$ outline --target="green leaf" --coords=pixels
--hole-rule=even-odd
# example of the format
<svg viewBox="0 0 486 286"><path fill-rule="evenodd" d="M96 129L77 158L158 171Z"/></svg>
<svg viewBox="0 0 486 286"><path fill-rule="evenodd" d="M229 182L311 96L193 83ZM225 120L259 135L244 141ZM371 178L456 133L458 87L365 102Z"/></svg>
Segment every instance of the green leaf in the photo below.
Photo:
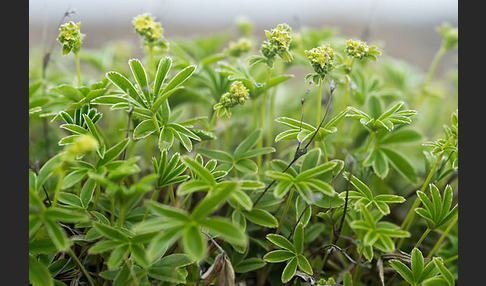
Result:
<svg viewBox="0 0 486 286"><path fill-rule="evenodd" d="M108 269L114 269L121 265L120 264L124 263L124 258L128 257L129 250L128 252L129 245L128 244L124 244L119 247L114 249L110 254L108 258L107 263Z"/></svg>
<svg viewBox="0 0 486 286"><path fill-rule="evenodd" d="M187 165L187 167L191 169L198 177L200 179L207 183L208 185L213 187L216 186L216 182L213 176L210 172L210 171L205 168L200 164L187 156L183 156L181 160Z"/></svg>
<svg viewBox="0 0 486 286"><path fill-rule="evenodd" d="M96 163L97 167L98 167L102 166L111 161L120 155L127 146L129 142L130 138L125 138L105 152L105 156Z"/></svg>
<svg viewBox="0 0 486 286"><path fill-rule="evenodd" d="M94 222L92 226L104 236L111 239L123 242L129 242L129 238L121 231L115 228L101 223L95 222Z"/></svg>
<svg viewBox="0 0 486 286"><path fill-rule="evenodd" d="M422 135L417 131L413 129L399 129L394 132L384 137L379 141L380 145L385 144L399 144L413 142L417 141L422 139Z"/></svg>
<svg viewBox="0 0 486 286"><path fill-rule="evenodd" d="M29 253L29 281L35 286L37 285L54 286L54 282L50 273L46 266L37 260L34 256Z"/></svg>
<svg viewBox="0 0 486 286"><path fill-rule="evenodd" d="M235 244L243 247L246 243L246 239L244 231L234 225L226 219L220 218L207 218L201 221L200 220L200 225L206 227L212 233L221 235L224 239L230 243Z"/></svg>
<svg viewBox="0 0 486 286"><path fill-rule="evenodd" d="M166 128L162 127L159 137L158 146L160 150L166 150L171 148L173 144L174 138L174 134L171 128Z"/></svg>
<svg viewBox="0 0 486 286"><path fill-rule="evenodd" d="M133 132L133 139L135 140L139 140L148 136L153 133L157 131L157 128L154 123L152 119L148 119L139 123L135 128Z"/></svg>
<svg viewBox="0 0 486 286"><path fill-rule="evenodd" d="M419 281L421 275L423 270L424 266L423 256L421 252L418 248L414 248L412 251L411 256L411 263L412 275L414 279L414 281Z"/></svg>
<svg viewBox="0 0 486 286"><path fill-rule="evenodd" d="M409 181L413 183L417 181L417 174L415 169L411 163L406 159L406 157L399 153L389 148L381 147L380 146L380 150L387 156L388 161L394 168L396 170L405 178L409 180Z"/></svg>
<svg viewBox="0 0 486 286"><path fill-rule="evenodd" d="M48 160L40 169L37 175L35 190L40 190L40 189L45 182L53 173L56 167L58 167L60 163L62 158L62 154L58 154Z"/></svg>
<svg viewBox="0 0 486 286"><path fill-rule="evenodd" d="M249 220L254 223L265 227L273 228L277 227L278 223L277 219L269 212L265 210L253 208L251 211L242 210L243 215Z"/></svg>
<svg viewBox="0 0 486 286"><path fill-rule="evenodd" d="M106 73L106 77L116 86L130 97L136 102L140 103L142 101L139 97L138 93L130 81L120 73L113 71Z"/></svg>
<svg viewBox="0 0 486 286"><path fill-rule="evenodd" d="M202 260L205 256L206 250L206 246L204 238L202 233L198 226L190 225L185 228L182 239L182 242L185 253L193 258L198 261Z"/></svg>
<svg viewBox="0 0 486 286"><path fill-rule="evenodd" d="M201 148L196 150L198 151L197 152L202 155L209 158L219 160L217 161L224 162L228 162L232 163L233 161L233 157L228 153L223 151L217 150L212 150Z"/></svg>
<svg viewBox="0 0 486 286"><path fill-rule="evenodd" d="M146 252L142 244L137 244L131 243L130 246L131 255L134 260L136 263L144 268L146 268L150 265L148 265L148 260L146 256Z"/></svg>
<svg viewBox="0 0 486 286"><path fill-rule="evenodd" d="M388 163L387 159L383 153L380 149L374 149L371 156L372 156L372 166L374 171L376 175L382 179L383 179L387 176L389 169Z"/></svg>
<svg viewBox="0 0 486 286"><path fill-rule="evenodd" d="M294 275L297 269L297 258L292 258L287 264L282 273L281 280L284 283L288 282Z"/></svg>
<svg viewBox="0 0 486 286"><path fill-rule="evenodd" d="M264 255L263 260L268 261L266 262L276 263L285 261L295 257L295 254L292 252L285 250L274 250Z"/></svg>
<svg viewBox="0 0 486 286"><path fill-rule="evenodd" d="M405 264L400 261L396 260L390 260L389 262L392 267L410 284L413 284L414 281L412 272Z"/></svg>
<svg viewBox="0 0 486 286"><path fill-rule="evenodd" d="M58 207L52 207L47 209L46 209L43 214L44 218L50 220L55 221L59 221L69 223L75 223L86 220L87 216L83 213L81 213L66 209Z"/></svg>
<svg viewBox="0 0 486 286"><path fill-rule="evenodd" d="M60 193L58 197L58 201L62 203L67 205L76 207L81 208L83 208L83 205L79 197L73 194L69 193L63 193Z"/></svg>
<svg viewBox="0 0 486 286"><path fill-rule="evenodd" d="M302 253L303 249L304 237L304 232L303 225L304 224L300 223L296 226L293 236L293 242L295 249L295 253L299 254Z"/></svg>
<svg viewBox="0 0 486 286"><path fill-rule="evenodd" d="M362 194L371 201L373 200L373 194L369 188L362 182L353 175L351 179L351 184ZM350 175L349 172L344 171L343 175L347 181L348 180Z"/></svg>
<svg viewBox="0 0 486 286"><path fill-rule="evenodd" d="M73 124L63 124L59 127L65 129L73 133L74 134L82 135L84 134L88 134L89 132L85 129L77 125Z"/></svg>
<svg viewBox="0 0 486 286"><path fill-rule="evenodd" d="M164 57L159 61L155 78L154 83L154 90L153 88L154 98L157 99L158 98L160 90L164 82L171 67L172 63L172 59L169 57Z"/></svg>
<svg viewBox="0 0 486 286"><path fill-rule="evenodd" d="M103 105L114 105L118 103L124 103L128 104L128 100L125 98L121 96L115 95L102 95L104 96L100 96L92 100L90 103L94 104Z"/></svg>
<svg viewBox="0 0 486 286"><path fill-rule="evenodd" d="M240 156L241 159L248 158L256 157L262 155L274 152L276 151L276 149L272 147L261 147L263 148L258 148L250 150L244 153Z"/></svg>
<svg viewBox="0 0 486 286"><path fill-rule="evenodd" d="M135 79L145 98L145 100L150 100L150 95L147 77L146 72L141 62L137 59L130 59L128 62L132 73Z"/></svg>
<svg viewBox="0 0 486 286"><path fill-rule="evenodd" d="M251 199L243 190L239 189L239 190L234 191L231 197L231 199L235 201L246 210L251 210L253 203Z"/></svg>
<svg viewBox="0 0 486 286"><path fill-rule="evenodd" d="M203 219L212 212L216 210L226 199L230 197L233 191L238 190L239 186L238 182L232 182L228 181L224 182L218 184L214 191L207 195L194 209L191 215L191 218L197 220L201 220Z"/></svg>
<svg viewBox="0 0 486 286"><path fill-rule="evenodd" d="M279 247L295 253L296 251L294 246L289 240L282 236L277 234L267 234L266 238L271 242Z"/></svg>
<svg viewBox="0 0 486 286"><path fill-rule="evenodd" d="M85 208L87 208L91 200L96 186L96 182L95 179L91 178L89 178L85 183L82 188L80 192L80 198L82 203Z"/></svg>
<svg viewBox="0 0 486 286"><path fill-rule="evenodd" d="M148 210L154 214L162 217L167 218L173 221L178 221L186 223L190 221L188 215L185 211L178 208L167 205L162 204L151 200L146 203Z"/></svg>
<svg viewBox="0 0 486 286"><path fill-rule="evenodd" d="M89 249L89 253L92 254L97 254L106 252L119 247L125 244L126 243L116 240L103 240L105 241L100 241L94 245Z"/></svg>
<svg viewBox="0 0 486 286"><path fill-rule="evenodd" d="M239 171L245 173L255 173L258 171L258 167L256 163L250 159L244 158L246 159L239 159L239 160L235 162L234 167Z"/></svg>
<svg viewBox="0 0 486 286"><path fill-rule="evenodd" d="M66 236L66 235L60 226L55 222L51 220L47 219L48 220L44 220L44 225L48 234L51 239L53 243L59 251L65 251L70 247L71 243Z"/></svg>
<svg viewBox="0 0 486 286"><path fill-rule="evenodd" d="M170 246L178 240L183 234L184 229L181 225L181 227L173 228L159 234L155 237L152 240L149 244L147 250L147 257L148 261L152 263L159 260L164 254Z"/></svg>
<svg viewBox="0 0 486 286"><path fill-rule="evenodd" d="M262 133L262 129L256 129L245 138L236 148L233 154L233 155L237 160L239 158L245 153L255 146L260 138Z"/></svg>
<svg viewBox="0 0 486 286"><path fill-rule="evenodd" d="M311 169L302 172L298 175L295 178L296 181L303 181L310 178L315 177L322 174L327 172L333 170L336 165L338 164L337 162L333 160Z"/></svg>
<svg viewBox="0 0 486 286"><path fill-rule="evenodd" d="M173 78L162 91L162 96L163 98L164 94L173 89L181 84L186 80L195 72L197 66L191 65L182 70L177 74L173 77Z"/></svg>
<svg viewBox="0 0 486 286"><path fill-rule="evenodd" d="M310 275L314 274L311 266L309 262L303 255L299 254L297 257L297 260L299 268L306 273Z"/></svg>
<svg viewBox="0 0 486 286"><path fill-rule="evenodd" d="M256 257L253 257L246 259L237 264L233 266L235 272L238 273L245 273L259 269L263 267L267 263L261 259Z"/></svg>
<svg viewBox="0 0 486 286"><path fill-rule="evenodd" d="M318 164L320 160L321 152L320 148L315 148L307 152L307 154L305 155L304 156L301 167L301 172L317 167Z"/></svg>

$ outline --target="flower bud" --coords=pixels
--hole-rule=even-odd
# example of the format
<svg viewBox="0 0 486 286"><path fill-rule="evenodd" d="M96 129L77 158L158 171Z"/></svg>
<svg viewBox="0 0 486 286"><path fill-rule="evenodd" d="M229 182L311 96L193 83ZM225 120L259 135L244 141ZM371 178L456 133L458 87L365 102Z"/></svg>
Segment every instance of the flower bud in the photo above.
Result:
<svg viewBox="0 0 486 286"><path fill-rule="evenodd" d="M67 23L60 26L60 33L57 39L62 45L62 54L65 55L69 54L70 52L77 53L81 47L83 34L80 33L80 22L76 23L71 21Z"/></svg>
<svg viewBox="0 0 486 286"><path fill-rule="evenodd" d="M132 23L136 31L139 35L143 37L144 43L149 44L153 44L163 38L163 30L160 23L155 21L155 18L150 15L151 14L146 13L146 14L139 15L132 19Z"/></svg>
<svg viewBox="0 0 486 286"><path fill-rule="evenodd" d="M366 43L359 41L348 40L346 43L345 53L350 57L353 57L361 60L362 59L368 55L369 48Z"/></svg>
<svg viewBox="0 0 486 286"><path fill-rule="evenodd" d="M245 87L241 81L236 81L231 84L229 91L223 94L220 99L220 102L212 108L217 111L218 116L221 116L225 114L229 117L232 115L229 109L239 104L243 104L249 97L249 90Z"/></svg>
<svg viewBox="0 0 486 286"><path fill-rule="evenodd" d="M292 39L290 35L291 29L287 24L279 24L278 26L270 31L266 30L264 31L268 39L269 40L262 43L261 52L266 58L270 59L278 55L283 60L286 62L290 62L293 58L289 51L290 46Z"/></svg>
<svg viewBox="0 0 486 286"><path fill-rule="evenodd" d="M89 134L84 134L86 135L81 135L74 140L72 144L69 145L66 149L66 154L71 158L75 158L83 155L90 152L97 150L99 146L98 142L93 136Z"/></svg>
<svg viewBox="0 0 486 286"><path fill-rule="evenodd" d="M446 23L437 28L437 30L443 37L443 45L446 50L451 50L449 49L457 48L458 44L458 27L454 28L449 25L451 24Z"/></svg>
<svg viewBox="0 0 486 286"><path fill-rule="evenodd" d="M314 49L303 51L309 60L314 71L323 79L327 73L334 68L333 62L334 60L334 52L328 43L319 47L313 48Z"/></svg>

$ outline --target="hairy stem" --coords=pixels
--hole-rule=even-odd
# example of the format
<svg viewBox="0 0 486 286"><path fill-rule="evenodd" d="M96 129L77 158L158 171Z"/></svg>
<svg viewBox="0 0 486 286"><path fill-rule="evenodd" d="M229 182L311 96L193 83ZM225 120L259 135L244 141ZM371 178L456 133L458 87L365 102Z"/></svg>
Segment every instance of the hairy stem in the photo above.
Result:
<svg viewBox="0 0 486 286"><path fill-rule="evenodd" d="M316 122L316 126L318 126L320 122L321 118L321 114L322 96L322 80L320 80L318 85L318 89L317 106L317 111ZM318 146L318 141L315 141L315 148L319 147Z"/></svg>
<svg viewBox="0 0 486 286"><path fill-rule="evenodd" d="M445 48L443 44L436 53L434 57L430 67L429 68L426 79L420 91L419 95L414 104L414 109L417 109L421 104L423 100L426 93L427 88L435 74L437 68L439 64L439 63L445 54L447 50Z"/></svg>

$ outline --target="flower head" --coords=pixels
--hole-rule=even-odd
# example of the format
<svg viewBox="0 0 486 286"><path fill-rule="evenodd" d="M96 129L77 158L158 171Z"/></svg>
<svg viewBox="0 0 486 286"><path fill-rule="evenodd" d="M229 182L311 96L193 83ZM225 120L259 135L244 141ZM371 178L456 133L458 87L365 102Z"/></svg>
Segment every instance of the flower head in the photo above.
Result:
<svg viewBox="0 0 486 286"><path fill-rule="evenodd" d="M289 25L285 24L279 24L277 27L269 31L265 29L265 33L268 39L269 40L262 43L261 52L265 57L270 59L278 55L282 59L287 62L290 62L293 58L289 51L290 46L292 39L290 35L291 29Z"/></svg>
<svg viewBox="0 0 486 286"><path fill-rule="evenodd" d="M62 54L65 55L69 54L70 52L77 53L81 47L83 34L80 33L80 22L76 23L71 21L67 23L60 26L60 33L57 39L62 45Z"/></svg>
<svg viewBox="0 0 486 286"><path fill-rule="evenodd" d="M346 43L345 53L350 57L353 57L358 59L362 59L367 56L369 49L369 48L366 43L359 41L348 40Z"/></svg>
<svg viewBox="0 0 486 286"><path fill-rule="evenodd" d="M329 44L326 44L319 47L313 48L314 49L303 51L309 60L314 71L323 79L327 73L334 68L333 62L334 60L334 52L332 48L331 48Z"/></svg>
<svg viewBox="0 0 486 286"><path fill-rule="evenodd" d="M458 44L458 28L456 27L454 28L449 25L451 24L446 23L437 28L437 30L443 37L443 45L446 50L449 50L453 48L457 48Z"/></svg>
<svg viewBox="0 0 486 286"><path fill-rule="evenodd" d="M66 154L67 158L75 158L83 155L90 152L97 150L99 146L98 142L92 135L88 134L84 135L81 135L76 138L66 149Z"/></svg>
<svg viewBox="0 0 486 286"><path fill-rule="evenodd" d="M163 29L160 23L155 21L155 18L150 15L151 14L146 13L146 14L139 15L132 19L132 23L134 27L136 32L143 37L144 43L151 44L155 43L160 40L163 36Z"/></svg>
<svg viewBox="0 0 486 286"><path fill-rule="evenodd" d="M232 115L229 109L239 104L243 104L249 97L249 90L245 87L241 81L234 81L230 86L229 92L224 93L221 97L219 102L213 108L217 111L217 115L220 117L226 114L229 118Z"/></svg>

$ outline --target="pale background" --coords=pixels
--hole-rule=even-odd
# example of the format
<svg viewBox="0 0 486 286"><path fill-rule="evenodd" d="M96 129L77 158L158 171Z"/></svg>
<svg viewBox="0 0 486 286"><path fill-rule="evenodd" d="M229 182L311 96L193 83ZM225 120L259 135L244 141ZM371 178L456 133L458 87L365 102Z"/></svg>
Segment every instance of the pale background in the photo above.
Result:
<svg viewBox="0 0 486 286"><path fill-rule="evenodd" d="M294 30L300 26L317 27L327 26L337 28L341 36L360 37L367 26L370 30L368 42L381 41L385 43L383 50L387 55L408 61L422 70L426 71L441 41L441 36L433 29L444 22L449 22L454 26L458 26L458 0L452 0L302 0L298 1L282 0L248 0L242 1L216 0L50 0L29 0L29 44L31 48L38 46L50 46L57 36L60 21L67 10L73 9L76 12L64 21L82 22L82 32L87 35L83 42L83 47L92 48L102 47L107 41L120 39L139 40L132 27L131 20L138 14L149 12L163 25L165 37L193 35L234 29L235 17L246 16L254 22L256 36L264 37L263 30L272 28L280 23L288 23ZM439 68L439 72L457 64L457 53L449 53L444 59Z"/></svg>

